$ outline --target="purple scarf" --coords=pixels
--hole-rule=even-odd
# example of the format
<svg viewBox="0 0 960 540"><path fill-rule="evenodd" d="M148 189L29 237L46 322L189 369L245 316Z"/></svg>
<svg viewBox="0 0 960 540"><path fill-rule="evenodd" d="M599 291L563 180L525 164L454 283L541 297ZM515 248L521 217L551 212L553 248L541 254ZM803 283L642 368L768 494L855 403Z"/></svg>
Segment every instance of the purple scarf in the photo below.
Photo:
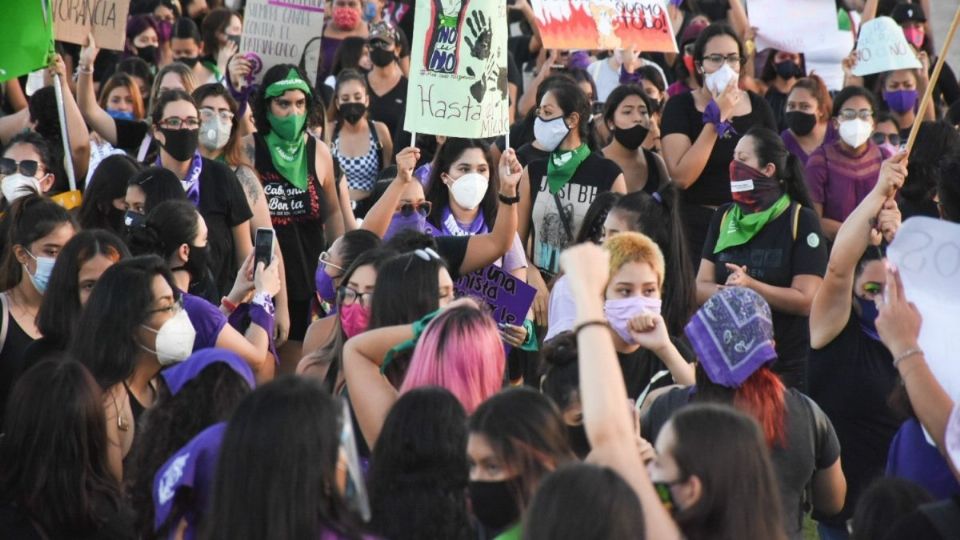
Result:
<svg viewBox="0 0 960 540"><path fill-rule="evenodd" d="M202 156L198 150L192 160L190 168L185 178L181 183L184 187L187 197L194 206L198 208L200 201L200 190L199 179L202 169ZM155 165L159 167L163 167L160 157L158 155Z"/></svg>
<svg viewBox="0 0 960 540"><path fill-rule="evenodd" d="M448 207L443 209L442 219L440 223L442 232L442 236L470 236L478 234L486 233L487 229L482 211L478 213L477 217L465 229L457 221Z"/></svg>

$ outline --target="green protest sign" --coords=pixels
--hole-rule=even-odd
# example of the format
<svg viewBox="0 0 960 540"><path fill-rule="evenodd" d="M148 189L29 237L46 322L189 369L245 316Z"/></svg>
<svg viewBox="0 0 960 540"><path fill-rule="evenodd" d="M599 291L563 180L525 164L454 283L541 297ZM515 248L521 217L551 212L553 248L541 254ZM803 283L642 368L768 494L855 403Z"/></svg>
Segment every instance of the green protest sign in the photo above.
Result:
<svg viewBox="0 0 960 540"><path fill-rule="evenodd" d="M52 10L49 0L24 0L17 8L8 10L0 20L0 82L16 78L43 67L47 64L48 54L53 50L53 33Z"/></svg>

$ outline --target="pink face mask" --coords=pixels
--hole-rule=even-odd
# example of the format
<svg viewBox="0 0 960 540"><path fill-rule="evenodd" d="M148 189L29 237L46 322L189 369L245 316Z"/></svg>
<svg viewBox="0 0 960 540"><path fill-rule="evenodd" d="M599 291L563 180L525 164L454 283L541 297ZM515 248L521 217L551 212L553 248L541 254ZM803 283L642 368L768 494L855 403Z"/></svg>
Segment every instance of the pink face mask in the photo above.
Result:
<svg viewBox="0 0 960 540"><path fill-rule="evenodd" d="M351 338L365 331L369 325L370 311L358 302L353 304L340 306L339 314L341 327L348 338Z"/></svg>
<svg viewBox="0 0 960 540"><path fill-rule="evenodd" d="M912 44L915 48L920 49L924 43L925 37L925 33L922 27L912 27L903 29L904 35L908 42Z"/></svg>
<svg viewBox="0 0 960 540"><path fill-rule="evenodd" d="M333 16L334 24L340 28L346 30L353 30L359 25L361 18L360 13L351 8L337 8L333 10Z"/></svg>

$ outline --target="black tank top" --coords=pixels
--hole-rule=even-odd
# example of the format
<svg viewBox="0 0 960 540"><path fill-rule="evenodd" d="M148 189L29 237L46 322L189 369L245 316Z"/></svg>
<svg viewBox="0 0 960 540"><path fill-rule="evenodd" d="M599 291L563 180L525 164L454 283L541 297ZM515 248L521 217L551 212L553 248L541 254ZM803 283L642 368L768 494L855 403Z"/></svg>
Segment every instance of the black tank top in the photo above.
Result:
<svg viewBox="0 0 960 540"><path fill-rule="evenodd" d="M8 311L6 320L0 321L2 325L8 326L6 337L0 352L0 418L4 418L7 401L12 388L25 369L25 351L35 340L25 332Z"/></svg>

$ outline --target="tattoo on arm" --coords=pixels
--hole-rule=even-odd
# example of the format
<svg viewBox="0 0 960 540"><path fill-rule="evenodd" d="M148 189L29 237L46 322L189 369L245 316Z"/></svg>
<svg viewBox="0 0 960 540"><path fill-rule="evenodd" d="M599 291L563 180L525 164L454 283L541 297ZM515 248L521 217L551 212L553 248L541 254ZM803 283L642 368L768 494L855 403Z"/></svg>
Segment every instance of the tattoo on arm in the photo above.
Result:
<svg viewBox="0 0 960 540"><path fill-rule="evenodd" d="M237 177L245 191L251 207L257 203L262 189L254 171L248 167L242 166L236 170Z"/></svg>
<svg viewBox="0 0 960 540"><path fill-rule="evenodd" d="M247 159L251 166L255 165L256 158L255 145L252 136L244 145L244 152Z"/></svg>

